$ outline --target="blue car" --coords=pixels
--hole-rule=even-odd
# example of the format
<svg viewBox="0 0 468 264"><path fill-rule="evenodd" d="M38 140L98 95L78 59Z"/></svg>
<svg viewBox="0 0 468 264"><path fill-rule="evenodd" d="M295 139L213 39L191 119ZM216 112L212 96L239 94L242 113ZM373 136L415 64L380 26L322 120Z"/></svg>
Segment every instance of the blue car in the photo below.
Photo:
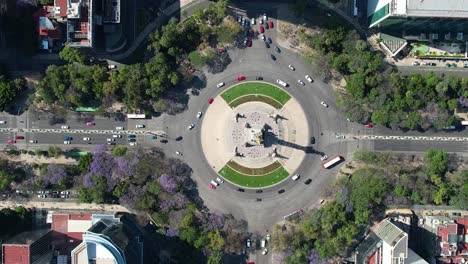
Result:
<svg viewBox="0 0 468 264"><path fill-rule="evenodd" d="M73 140L73 138L69 136L67 136L63 138L65 139L63 140L68 141Z"/></svg>
<svg viewBox="0 0 468 264"><path fill-rule="evenodd" d="M275 49L279 54L281 51L279 47L275 47Z"/></svg>
<svg viewBox="0 0 468 264"><path fill-rule="evenodd" d="M157 136L153 135L149 136L150 139L157 139Z"/></svg>
<svg viewBox="0 0 468 264"><path fill-rule="evenodd" d="M266 48L270 48L270 46L268 42L265 42L265 46Z"/></svg>
<svg viewBox="0 0 468 264"><path fill-rule="evenodd" d="M274 61L276 61L276 57L275 56L271 54L271 59Z"/></svg>

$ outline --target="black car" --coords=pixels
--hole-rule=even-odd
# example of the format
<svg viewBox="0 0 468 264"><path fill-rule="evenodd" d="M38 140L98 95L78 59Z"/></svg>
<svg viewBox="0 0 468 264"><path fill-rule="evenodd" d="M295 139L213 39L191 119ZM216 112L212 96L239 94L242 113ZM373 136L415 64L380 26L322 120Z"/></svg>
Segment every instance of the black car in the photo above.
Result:
<svg viewBox="0 0 468 264"><path fill-rule="evenodd" d="M130 134L129 133L128 138L136 138L136 135Z"/></svg>
<svg viewBox="0 0 468 264"><path fill-rule="evenodd" d="M281 49L280 48L276 46L275 49L278 53L281 53Z"/></svg>
<svg viewBox="0 0 468 264"><path fill-rule="evenodd" d="M256 190L256 193L263 193L263 190Z"/></svg>
<svg viewBox="0 0 468 264"><path fill-rule="evenodd" d="M271 45L272 42L271 38L269 38L267 39L268 43L270 43Z"/></svg>
<svg viewBox="0 0 468 264"><path fill-rule="evenodd" d="M162 139L164 140L160 140L160 142L165 144L168 143L168 140Z"/></svg>
<svg viewBox="0 0 468 264"><path fill-rule="evenodd" d="M258 77L257 75L256 80L263 80L263 77L259 76Z"/></svg>
<svg viewBox="0 0 468 264"><path fill-rule="evenodd" d="M108 145L116 145L116 143L114 142L107 142Z"/></svg>
<svg viewBox="0 0 468 264"><path fill-rule="evenodd" d="M315 144L315 137L311 137L310 142L310 144Z"/></svg>
<svg viewBox="0 0 468 264"><path fill-rule="evenodd" d="M174 140L179 141L180 141L184 138L181 136L178 137Z"/></svg>
<svg viewBox="0 0 468 264"><path fill-rule="evenodd" d="M311 183L313 181L310 179L308 179L303 183L307 185Z"/></svg>
<svg viewBox="0 0 468 264"><path fill-rule="evenodd" d="M265 28L268 29L269 29L269 27L268 23L265 22Z"/></svg>
<svg viewBox="0 0 468 264"><path fill-rule="evenodd" d="M274 61L276 61L276 57L275 56L271 54L271 59Z"/></svg>
<svg viewBox="0 0 468 264"><path fill-rule="evenodd" d="M245 192L245 190L241 188L236 189L240 192Z"/></svg>
<svg viewBox="0 0 468 264"><path fill-rule="evenodd" d="M284 191L286 190L282 189L277 192L280 194L286 192Z"/></svg>
<svg viewBox="0 0 468 264"><path fill-rule="evenodd" d="M266 48L270 48L270 47L269 43L265 42L265 46Z"/></svg>
<svg viewBox="0 0 468 264"><path fill-rule="evenodd" d="M134 142L137 140L134 138L129 138L128 141L130 142Z"/></svg>
<svg viewBox="0 0 468 264"><path fill-rule="evenodd" d="M257 198L256 201L259 202L263 200L261 198Z"/></svg>

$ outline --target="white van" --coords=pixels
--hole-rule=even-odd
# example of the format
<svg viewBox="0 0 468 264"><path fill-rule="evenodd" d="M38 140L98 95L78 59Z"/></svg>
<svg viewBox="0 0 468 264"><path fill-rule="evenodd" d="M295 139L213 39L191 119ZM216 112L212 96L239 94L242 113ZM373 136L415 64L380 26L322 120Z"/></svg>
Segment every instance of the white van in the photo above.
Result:
<svg viewBox="0 0 468 264"><path fill-rule="evenodd" d="M301 177L299 176L301 175L297 174L293 176L292 179L293 180L295 181L299 179Z"/></svg>
<svg viewBox="0 0 468 264"><path fill-rule="evenodd" d="M261 246L263 249L266 245L266 241L267 240L263 239L261 241Z"/></svg>
<svg viewBox="0 0 468 264"><path fill-rule="evenodd" d="M285 87L287 87L288 84L283 81L278 79L279 80L276 80L277 83Z"/></svg>

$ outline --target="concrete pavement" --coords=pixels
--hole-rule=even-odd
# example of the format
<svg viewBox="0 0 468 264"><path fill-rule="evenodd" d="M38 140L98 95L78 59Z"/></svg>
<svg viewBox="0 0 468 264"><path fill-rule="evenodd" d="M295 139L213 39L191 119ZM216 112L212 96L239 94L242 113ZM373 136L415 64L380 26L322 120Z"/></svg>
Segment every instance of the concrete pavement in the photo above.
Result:
<svg viewBox="0 0 468 264"><path fill-rule="evenodd" d="M0 208L12 208L20 206L27 208L41 208L53 210L81 210L100 211L123 212L131 212L124 207L120 205L108 204L80 203L68 202L59 202L37 201L18 202L10 201L0 201Z"/></svg>

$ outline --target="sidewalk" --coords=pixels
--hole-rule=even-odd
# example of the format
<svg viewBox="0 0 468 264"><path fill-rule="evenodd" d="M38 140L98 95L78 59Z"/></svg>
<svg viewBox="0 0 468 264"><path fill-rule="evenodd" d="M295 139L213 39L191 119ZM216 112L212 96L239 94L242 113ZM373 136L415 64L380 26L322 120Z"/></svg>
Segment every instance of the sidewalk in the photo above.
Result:
<svg viewBox="0 0 468 264"><path fill-rule="evenodd" d="M83 203L70 202L66 202L32 201L24 202L4 201L0 201L0 208L14 208L20 206L27 208L40 208L58 210L81 210L100 211L123 212L130 212L126 208L120 205L108 204Z"/></svg>

